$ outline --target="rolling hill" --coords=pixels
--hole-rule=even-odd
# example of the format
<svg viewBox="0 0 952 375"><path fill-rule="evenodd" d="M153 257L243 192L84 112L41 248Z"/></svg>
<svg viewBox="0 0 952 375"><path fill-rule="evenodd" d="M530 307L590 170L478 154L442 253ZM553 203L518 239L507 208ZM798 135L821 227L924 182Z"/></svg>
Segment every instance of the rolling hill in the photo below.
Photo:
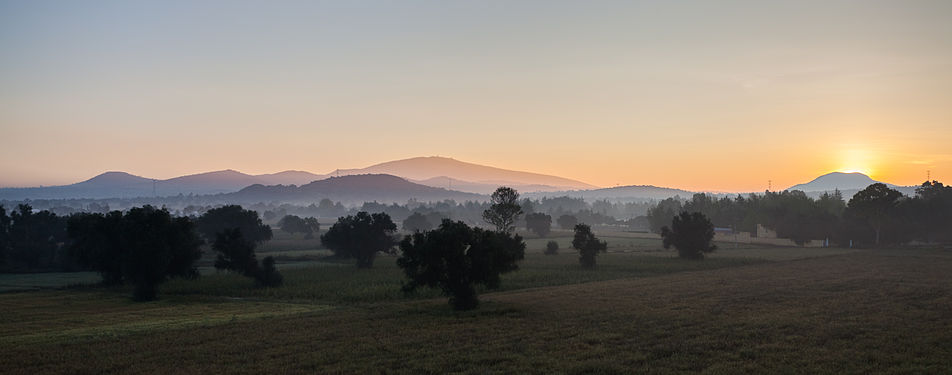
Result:
<svg viewBox="0 0 952 375"><path fill-rule="evenodd" d="M851 173L837 172L833 172L818 177L809 182L796 185L784 190L798 190L806 192L822 191L845 190L860 190L872 184L879 182L862 173L857 172ZM894 188L897 186L887 183L887 186Z"/></svg>
<svg viewBox="0 0 952 375"><path fill-rule="evenodd" d="M103 173L85 181L69 185L42 187L18 188L0 188L0 199L18 200L23 199L61 199L84 198L92 199L113 198L159 197L190 194L201 195L227 193L235 192L245 187L256 184L273 185L284 185L288 184L301 185L328 177L301 171L285 171L272 174L252 175L233 170L223 170L183 176L161 180L142 177L123 172L112 171Z"/></svg>
<svg viewBox="0 0 952 375"><path fill-rule="evenodd" d="M515 189L520 192L549 192L562 190L558 187L548 185L528 184L523 184L503 181L495 182L474 182L461 180L445 176L440 176L424 180L410 180L413 182L424 185L435 187L440 187L448 189L479 194L490 194L496 190L499 186L507 186Z"/></svg>
<svg viewBox="0 0 952 375"><path fill-rule="evenodd" d="M487 192L486 186L492 186L490 192L500 185L529 187L536 186L549 191L556 190L587 189L598 187L579 181L551 175L510 170L464 162L445 157L416 157L408 159L386 162L359 169L342 169L331 173L332 175L377 174L388 174L403 177L415 181L431 183L436 187L447 187L446 179L458 180L461 185L474 192Z"/></svg>
<svg viewBox="0 0 952 375"><path fill-rule="evenodd" d="M271 201L315 203L324 198L347 203L360 203L370 201L385 203L404 203L412 198L421 201L439 201L450 199L460 202L468 200L483 200L488 198L481 195L416 184L398 176L382 174L367 174L363 175L349 175L318 180L301 186L287 185L277 185L267 186L259 184L249 186L237 192L223 195L222 198L237 202L264 202Z"/></svg>
<svg viewBox="0 0 952 375"><path fill-rule="evenodd" d="M123 172L111 171L106 172L84 181L73 184L60 186L17 188L0 188L0 199L18 200L25 199L54 199L87 198L98 199L102 198L152 196L153 180Z"/></svg>
<svg viewBox="0 0 952 375"><path fill-rule="evenodd" d="M513 187L523 192L587 189L596 187L586 183L556 176L509 170L463 162L443 157L420 157L383 163L360 169L342 169L323 175L304 171L290 170L269 174L252 175L229 169L195 174L167 179L153 179L134 175L124 172L107 172L82 182L59 186L23 188L0 188L0 199L16 200L29 199L117 198L158 197L195 194L200 195L233 193L252 185L272 186L277 185L296 185L301 186L333 176L372 174L384 174L402 177L421 185L476 194L488 194L503 185Z"/></svg>
<svg viewBox="0 0 952 375"><path fill-rule="evenodd" d="M877 181L864 174L857 172L850 173L838 172L833 172L818 177L809 182L796 185L790 187L784 190L790 191L797 190L805 192L809 196L816 197L826 192L832 192L838 189L845 200L849 200L854 194L872 184L879 183L884 183L889 187L897 190L908 196L915 195L915 186L900 186L883 182Z"/></svg>

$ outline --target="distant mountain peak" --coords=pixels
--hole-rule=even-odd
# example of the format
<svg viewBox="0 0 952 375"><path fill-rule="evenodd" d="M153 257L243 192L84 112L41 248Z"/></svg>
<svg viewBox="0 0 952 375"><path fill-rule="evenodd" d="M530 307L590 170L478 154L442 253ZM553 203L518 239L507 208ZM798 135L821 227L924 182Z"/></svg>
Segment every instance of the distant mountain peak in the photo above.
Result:
<svg viewBox="0 0 952 375"><path fill-rule="evenodd" d="M116 184L123 185L133 183L151 182L152 179L147 178L120 171L107 171L84 181L72 185L101 185Z"/></svg>
<svg viewBox="0 0 952 375"><path fill-rule="evenodd" d="M311 202L324 198L353 203L368 201L393 202L405 202L409 199L417 199L423 201L441 201L447 199L452 199L461 201L483 199L480 195L418 184L401 177L385 174L355 174L336 177L330 177L299 186L274 186L252 185L228 196L241 200L257 201L266 200L279 200L295 202Z"/></svg>
<svg viewBox="0 0 952 375"><path fill-rule="evenodd" d="M881 183L860 172L832 172L820 176L807 183L799 184L784 190L798 190L806 192L842 190L856 190L863 189L872 184ZM896 186L888 183L886 185L892 187Z"/></svg>
<svg viewBox="0 0 952 375"><path fill-rule="evenodd" d="M510 185L534 185L549 186L564 189L585 189L596 188L596 186L579 181L552 175L512 170L460 161L449 157L437 156L423 156L405 159L390 161L359 169L340 169L328 174L331 175L376 174L387 174L399 176L414 181L424 181L439 178L447 178L442 181L464 181L478 183L502 183Z"/></svg>

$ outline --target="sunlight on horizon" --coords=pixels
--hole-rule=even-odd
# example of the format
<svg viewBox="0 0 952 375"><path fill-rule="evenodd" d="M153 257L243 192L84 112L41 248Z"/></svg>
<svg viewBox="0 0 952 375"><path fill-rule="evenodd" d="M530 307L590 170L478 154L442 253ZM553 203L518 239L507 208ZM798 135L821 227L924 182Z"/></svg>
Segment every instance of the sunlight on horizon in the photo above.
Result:
<svg viewBox="0 0 952 375"><path fill-rule="evenodd" d="M240 6L208 2L50 2L0 2L0 83L0 139L0 186L58 185L79 182L111 169L157 179L231 168L248 173L271 173L292 169L323 173L423 155L442 154L476 164L555 175L599 186L642 185L739 192L804 183L828 171L856 171L899 185L920 184L928 169L936 178L952 177L952 156L944 151L952 140L951 83L952 3L860 2L797 4L756 2L734 7L706 2L625 2L612 4L503 2L499 3L310 2L281 5L253 1Z"/></svg>

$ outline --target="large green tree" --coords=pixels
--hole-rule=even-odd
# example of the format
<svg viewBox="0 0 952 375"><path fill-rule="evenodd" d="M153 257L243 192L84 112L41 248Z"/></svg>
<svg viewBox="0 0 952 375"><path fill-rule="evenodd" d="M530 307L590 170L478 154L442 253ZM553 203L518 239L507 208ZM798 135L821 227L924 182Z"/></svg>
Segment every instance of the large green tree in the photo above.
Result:
<svg viewBox="0 0 952 375"><path fill-rule="evenodd" d="M856 193L850 200L847 206L847 212L853 216L865 221L872 229L874 233L874 245L879 246L884 227L898 219L900 201L903 197L902 193L889 187L882 183L875 183Z"/></svg>
<svg viewBox="0 0 952 375"><path fill-rule="evenodd" d="M558 217L556 221L560 228L567 230L572 230L578 223L578 217L571 215L565 214Z"/></svg>
<svg viewBox="0 0 952 375"><path fill-rule="evenodd" d="M661 233L661 228L670 224L672 220L682 208L681 202L679 200L672 198L666 198L658 203L656 206L648 209L646 216L649 222L649 230L654 233Z"/></svg>
<svg viewBox="0 0 952 375"><path fill-rule="evenodd" d="M259 244L272 238L272 231L270 226L264 224L256 211L243 209L241 205L227 205L209 210L199 217L196 223L198 232L202 234L207 241L214 241L219 233L223 232L227 229L239 229L245 239Z"/></svg>
<svg viewBox="0 0 952 375"><path fill-rule="evenodd" d="M501 231L491 231L470 227L459 221L444 220L438 229L407 235L400 243L401 255L397 262L404 271L409 280L403 287L404 292L410 292L421 286L440 288L454 309L461 310L473 309L479 305L475 285L483 285L489 289L499 288L501 274L517 270L517 262L524 258L525 244L520 236Z"/></svg>
<svg viewBox="0 0 952 375"><path fill-rule="evenodd" d="M532 213L525 216L526 228L535 233L540 237L544 237L551 232L551 227L552 219L550 215L543 213Z"/></svg>
<svg viewBox="0 0 952 375"><path fill-rule="evenodd" d="M258 265L255 250L256 244L252 241L245 239L242 232L237 228L230 228L218 233L212 247L217 253L214 265L216 269L234 271L249 277L254 277L258 269Z"/></svg>
<svg viewBox="0 0 952 375"><path fill-rule="evenodd" d="M925 182L916 189L916 196L913 200L911 208L917 228L919 238L927 242L952 242L952 186L946 186L937 181Z"/></svg>
<svg viewBox="0 0 952 375"><path fill-rule="evenodd" d="M218 253L214 265L218 269L232 271L254 279L258 285L272 287L281 285L284 277L276 270L274 257L269 256L262 260L260 266L257 260L255 251L256 243L244 238L239 228L231 228L218 233L212 248Z"/></svg>
<svg viewBox="0 0 952 375"><path fill-rule="evenodd" d="M426 216L419 212L414 212L404 220L402 224L402 229L406 231L412 232L425 231L433 229L433 225Z"/></svg>
<svg viewBox="0 0 952 375"><path fill-rule="evenodd" d="M172 217L168 211L150 206L131 208L126 214L115 211L108 214L84 214L75 216L69 221L68 232L72 240L71 251L84 264L100 272L106 282L115 283L128 282L134 285L134 298L138 300L152 300L156 298L158 285L170 277L198 277L198 272L193 263L200 258L202 241L195 231L193 222L188 217Z"/></svg>
<svg viewBox="0 0 952 375"><path fill-rule="evenodd" d="M66 218L58 216L47 210L33 212L33 208L27 204L19 204L17 209L11 212L8 235L10 248L7 259L29 269L47 269L55 265L60 243L66 240Z"/></svg>
<svg viewBox="0 0 952 375"><path fill-rule="evenodd" d="M713 252L717 247L712 242L714 235L714 227L710 220L703 214L699 212L695 212L689 213L685 211L673 218L670 228L666 226L662 228L661 233L664 248L668 249L673 245L677 250L680 257L690 259L702 259L705 253Z"/></svg>
<svg viewBox="0 0 952 375"><path fill-rule="evenodd" d="M500 187L491 195L490 204L490 208L484 211L482 216L484 221L494 226L498 232L512 233L515 228L515 223L523 212L522 208L518 201L520 196L516 190L508 187Z"/></svg>
<svg viewBox="0 0 952 375"><path fill-rule="evenodd" d="M605 252L607 249L607 242L598 240L592 231L590 226L586 224L577 224L574 229L575 234L571 245L579 252L579 261L583 268L594 268L596 264L596 258L599 252Z"/></svg>
<svg viewBox="0 0 952 375"><path fill-rule="evenodd" d="M358 268L371 268L378 252L390 253L395 243L393 235L397 228L387 213L376 213L372 214L362 211L354 215L339 218L337 222L325 233L321 237L322 244L333 251L339 257L356 259Z"/></svg>
<svg viewBox="0 0 952 375"><path fill-rule="evenodd" d="M113 211L106 213L91 213L75 214L69 217L67 225L67 232L71 240L70 253L78 262L98 272L102 276L104 284L109 285L121 284L123 280L122 266L124 250L120 233L123 216L122 211Z"/></svg>
<svg viewBox="0 0 952 375"><path fill-rule="evenodd" d="M10 243L9 232L11 220L7 214L5 208L0 204L0 265L5 264L5 259L10 247Z"/></svg>

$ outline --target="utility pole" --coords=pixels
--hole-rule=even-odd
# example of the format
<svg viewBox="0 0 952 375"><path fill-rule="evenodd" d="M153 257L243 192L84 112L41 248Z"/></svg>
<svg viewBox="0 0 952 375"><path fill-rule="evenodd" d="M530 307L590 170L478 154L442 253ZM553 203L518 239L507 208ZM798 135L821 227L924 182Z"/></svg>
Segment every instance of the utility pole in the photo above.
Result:
<svg viewBox="0 0 952 375"><path fill-rule="evenodd" d="M767 191L768 191L772 190L772 180L768 180L768 187Z"/></svg>

